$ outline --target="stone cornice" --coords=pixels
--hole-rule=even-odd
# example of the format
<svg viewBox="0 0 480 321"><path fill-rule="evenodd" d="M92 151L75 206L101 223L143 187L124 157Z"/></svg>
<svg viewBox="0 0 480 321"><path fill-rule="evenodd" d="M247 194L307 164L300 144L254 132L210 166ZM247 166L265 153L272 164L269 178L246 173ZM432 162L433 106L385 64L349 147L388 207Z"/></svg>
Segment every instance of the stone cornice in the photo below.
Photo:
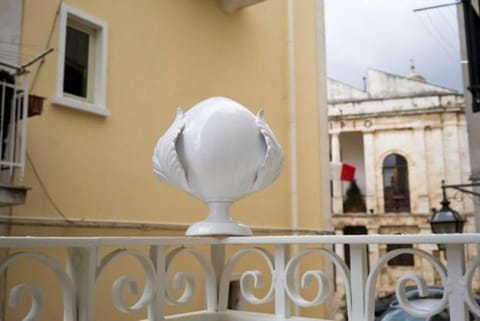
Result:
<svg viewBox="0 0 480 321"><path fill-rule="evenodd" d="M328 117L329 121L357 119L372 118L384 117L389 116L405 116L421 114L446 113L464 113L464 109L463 106L448 107L444 107L438 106L439 107L427 108L415 109L401 110L380 112L370 113L346 114L336 115L329 115Z"/></svg>

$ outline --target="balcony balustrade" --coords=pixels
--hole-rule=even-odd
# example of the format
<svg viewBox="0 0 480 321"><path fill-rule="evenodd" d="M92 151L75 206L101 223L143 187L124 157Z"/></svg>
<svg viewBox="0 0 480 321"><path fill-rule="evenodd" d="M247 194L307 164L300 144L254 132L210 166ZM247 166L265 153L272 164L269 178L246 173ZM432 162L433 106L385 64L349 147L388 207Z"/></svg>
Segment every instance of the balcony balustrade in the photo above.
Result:
<svg viewBox="0 0 480 321"><path fill-rule="evenodd" d="M25 203L27 189L23 184L26 159L27 127L28 123L27 118L29 114L28 108L29 104L28 85L28 81L25 76L14 76L4 71L0 70L0 148L1 152L0 157L0 207L16 205ZM17 78L24 78L20 84Z"/></svg>
<svg viewBox="0 0 480 321"><path fill-rule="evenodd" d="M5 184L11 184L15 183L14 178L15 170L19 169L19 180L23 181L25 161L27 121L21 121L27 119L28 115L28 84L26 80L20 85L16 84L16 77L10 75L3 71L0 75L0 136L1 138L0 143L1 153L0 162L1 172L0 183Z"/></svg>
<svg viewBox="0 0 480 321"><path fill-rule="evenodd" d="M407 271L396 282L396 294L399 304L408 312L417 316L429 316L448 308L451 321L469 320L469 315L480 316L480 307L477 302L473 287L480 258L465 261L466 247L480 245L480 234L446 235L418 234L420 235L301 236L207 237L0 237L0 247L8 250L0 262L0 271L8 269L7 278L8 320L46 320L51 309L58 310L59 320L69 321L118 320L118 317L99 317L106 305L98 306L98 300L111 301L116 313L127 314L122 320L266 320L326 320L325 311L338 304L333 283L334 274L343 281L346 312L351 321L374 321L374 306L378 287L382 286L379 277L381 270L389 269L388 260L407 252L433 267L444 290L444 294L430 310L421 309L405 296L405 287L411 284L416 285L421 293L429 285L423 277ZM367 258L367 245L394 244L411 244L413 248L401 248L383 254L374 263ZM233 310L229 304L234 279L238 281L240 300L244 303L242 310ZM437 247L437 243L446 245L445 259L439 259L427 251L419 249L418 245ZM341 246L348 243L350 251L350 268L334 250L334 246ZM298 310L324 305L318 316L296 317ZM33 285L32 276L39 273L45 280L39 280L39 285ZM20 301L28 295L31 299L31 305L27 306ZM45 293L52 293L62 299L49 299ZM48 272L56 281L46 281ZM136 269L129 267L132 262Z"/></svg>

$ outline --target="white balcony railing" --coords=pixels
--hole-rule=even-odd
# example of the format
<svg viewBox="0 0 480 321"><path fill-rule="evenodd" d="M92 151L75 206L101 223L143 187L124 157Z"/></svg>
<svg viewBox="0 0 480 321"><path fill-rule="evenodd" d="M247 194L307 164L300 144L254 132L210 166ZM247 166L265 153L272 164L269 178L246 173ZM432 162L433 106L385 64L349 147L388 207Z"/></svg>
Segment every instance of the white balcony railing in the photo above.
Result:
<svg viewBox="0 0 480 321"><path fill-rule="evenodd" d="M480 264L478 257L466 262L465 257L466 247L480 245L480 234L448 235L419 235L318 236L271 236L215 238L195 237L0 237L0 247L8 250L0 264L0 271L8 270L9 304L7 320L46 320L51 309L57 310L58 320L71 321L114 320L113 316L98 318L107 304L98 307L99 299L112 298L116 313L133 314L121 320L260 320L325 320L323 312L311 318L293 316L297 311L296 307L305 308L323 305L334 306L338 303L335 299L332 274L343 280L347 313L350 321L374 320L374 304L381 271L389 268L387 263L391 258L406 253L419 257L425 264L433 267L444 290L443 298L428 310L420 309L404 295L405 286L412 282L421 290L428 285L422 276L407 272L396 281L397 300L404 309L417 316L429 316L448 308L450 319L456 321L469 320L469 314L479 316L480 310L473 288L476 271ZM367 258L367 245L395 244L413 244L412 248L399 249L383 254L374 263ZM228 309L232 280L238 280L245 311L236 311ZM447 260L437 258L427 251L417 248L421 244L436 248L436 244L445 244ZM349 244L351 268L347 267L343 259L332 250L334 245ZM23 306L21 313L15 314L16 306L22 308L20 299L28 293L31 297L31 307ZM126 289L134 290L138 287L144 288L134 298ZM34 274L40 274L39 286L31 285ZM50 299L42 294L51 292L62 300ZM49 272L56 282L49 281L46 273L42 269ZM200 304L191 303L189 299L198 297ZM265 306L262 313L251 311L260 311L254 306ZM257 289L263 282L265 289Z"/></svg>
<svg viewBox="0 0 480 321"><path fill-rule="evenodd" d="M18 174L17 180L21 183L23 182L26 156L26 144L28 108L28 82L25 75L22 85L18 83L17 76L10 76L6 77L0 77L0 147L1 151L0 160L0 184L7 185L15 184L15 174ZM0 71L4 75L8 74L4 71Z"/></svg>

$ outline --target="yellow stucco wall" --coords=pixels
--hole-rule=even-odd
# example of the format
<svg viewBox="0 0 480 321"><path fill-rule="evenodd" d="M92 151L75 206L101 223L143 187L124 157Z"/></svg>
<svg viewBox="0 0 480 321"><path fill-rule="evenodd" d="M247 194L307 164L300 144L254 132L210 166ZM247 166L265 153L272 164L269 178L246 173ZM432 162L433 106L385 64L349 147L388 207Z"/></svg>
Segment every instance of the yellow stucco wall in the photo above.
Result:
<svg viewBox="0 0 480 321"><path fill-rule="evenodd" d="M216 0L151 1L64 1L63 2L109 24L107 103L111 116L103 117L46 103L43 115L29 121L28 152L31 160L53 199L67 217L146 220L189 223L203 218L206 209L200 202L185 194L158 182L152 173L151 156L156 140L172 123L176 106L189 107L211 96L226 96L235 99L255 112L261 108L265 109L266 119L284 148L286 163L281 176L271 187L234 205L233 215L249 225L290 227L291 223L290 210L289 81L287 31L287 2L277 0L264 2L231 14L224 14ZM324 100L324 93L317 93L317 59L315 25L315 1L295 2L296 25L297 115L300 220L303 227L322 228L320 196L323 192L320 187L320 165L321 157L319 148L318 104ZM55 17L58 1L25 1L23 43L46 43ZM26 182L32 188L26 205L15 208L15 215L58 217L28 164ZM50 98L54 96L56 64L56 52L46 58L33 87L33 93ZM58 34L58 22L50 45L56 49Z"/></svg>
<svg viewBox="0 0 480 321"><path fill-rule="evenodd" d="M159 182L152 172L151 157L155 143L173 121L176 107L181 105L186 109L211 96L226 96L238 101L255 113L261 108L265 109L265 118L283 147L286 160L281 176L271 187L236 203L232 208L233 217L251 226L292 227L291 202L291 167L287 0L269 0L231 14L222 12L218 0L144 0L140 1L96 0L65 0L64 3L106 22L109 29L107 95L107 106L112 115L104 117L51 104L55 91L57 52L49 55L39 70L31 93L47 97L42 116L29 119L28 146L29 161L27 165L25 183L31 187L26 204L13 209L13 216L60 218L34 171L32 163L51 197L65 215L70 218L149 221L188 224L203 219L207 210L203 204L184 193ZM325 112L326 96L321 72L324 55L323 43L317 44L318 36L317 5L321 0L294 1L295 22L295 38L299 227L323 229L329 193L324 163L328 161L328 146L321 146L321 138L327 125L319 111ZM46 45L58 8L58 1L24 0L22 43ZM59 228L43 230L13 226L12 235L69 235L73 230ZM50 47L58 48L58 20L53 30ZM109 232L99 230L84 230L85 235L101 235ZM129 230L124 235L143 234ZM15 284L16 276L12 274L10 283ZM77 228L75 235L83 234Z"/></svg>

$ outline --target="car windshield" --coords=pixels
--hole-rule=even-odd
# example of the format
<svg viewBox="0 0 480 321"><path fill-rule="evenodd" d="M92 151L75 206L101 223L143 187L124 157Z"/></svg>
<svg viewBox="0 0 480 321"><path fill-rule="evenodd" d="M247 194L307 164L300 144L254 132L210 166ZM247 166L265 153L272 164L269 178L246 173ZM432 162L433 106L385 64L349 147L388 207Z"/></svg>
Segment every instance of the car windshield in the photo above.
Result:
<svg viewBox="0 0 480 321"><path fill-rule="evenodd" d="M401 309L394 309L390 310L385 314L383 316L380 320L383 321L425 321L425 318L416 317L409 314L403 310Z"/></svg>
<svg viewBox="0 0 480 321"><path fill-rule="evenodd" d="M443 296L443 288L441 288L429 287L427 291L429 293L424 297L427 298L442 298ZM422 298L420 295L418 288L415 288L411 290L407 290L407 296L410 300Z"/></svg>
<svg viewBox="0 0 480 321"><path fill-rule="evenodd" d="M406 295L409 301L415 300L434 299L441 299L443 296L443 292L444 294L443 288L433 287L429 287L427 290L427 295L423 297L422 295L421 297L418 288L407 288L406 293ZM393 293L393 298L390 303L391 307L392 306L398 305L398 301L395 295L395 293Z"/></svg>
<svg viewBox="0 0 480 321"><path fill-rule="evenodd" d="M401 306L397 305L392 305L390 310L386 312L380 320L383 321L420 321L431 320L431 318L420 317L416 317L407 313ZM410 305L411 305L416 309L420 311L425 311L425 312L434 310L440 303L440 299L419 299L417 300L410 301ZM442 315L438 315L438 318L434 318L433 320L445 320Z"/></svg>

